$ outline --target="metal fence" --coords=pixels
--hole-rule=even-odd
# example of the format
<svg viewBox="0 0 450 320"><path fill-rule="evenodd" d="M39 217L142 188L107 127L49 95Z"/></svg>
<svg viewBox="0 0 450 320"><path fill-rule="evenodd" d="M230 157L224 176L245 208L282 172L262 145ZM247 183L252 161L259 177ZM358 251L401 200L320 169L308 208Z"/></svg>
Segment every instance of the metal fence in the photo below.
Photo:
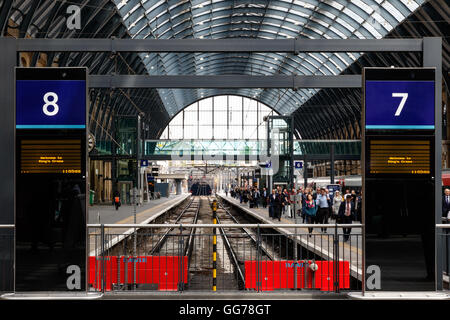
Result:
<svg viewBox="0 0 450 320"><path fill-rule="evenodd" d="M0 292L9 291L13 288L13 277L10 276L13 269L14 263L14 225L0 225Z"/></svg>
<svg viewBox="0 0 450 320"><path fill-rule="evenodd" d="M439 241L441 241L442 249L443 253L442 257L443 265L443 289L448 290L450 289L450 251L450 224L447 219L443 219L446 224L436 224L436 233L437 231Z"/></svg>
<svg viewBox="0 0 450 320"><path fill-rule="evenodd" d="M244 290L262 292L281 290L313 290L324 292L357 291L361 290L362 270L362 240L360 224L323 225L319 224L177 224L113 225L88 225L90 249L88 279L90 290L100 291L147 290L170 291L213 291L214 284L217 291L229 291ZM327 232L318 232L322 228L326 228ZM351 234L343 234L343 228ZM274 230L282 230L282 234Z"/></svg>

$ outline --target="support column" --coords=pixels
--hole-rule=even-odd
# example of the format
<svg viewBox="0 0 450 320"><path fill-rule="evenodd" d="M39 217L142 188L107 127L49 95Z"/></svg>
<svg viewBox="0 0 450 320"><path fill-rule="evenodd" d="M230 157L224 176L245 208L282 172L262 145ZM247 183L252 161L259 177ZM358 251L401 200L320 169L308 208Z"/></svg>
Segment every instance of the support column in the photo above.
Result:
<svg viewBox="0 0 450 320"><path fill-rule="evenodd" d="M334 144L331 144L330 147L330 179L331 184L334 184L335 182L335 171L334 156L334 152L335 148Z"/></svg>
<svg viewBox="0 0 450 320"><path fill-rule="evenodd" d="M442 141L442 60L442 38L438 37L423 38L423 67L436 67L435 78L435 220L437 224L441 222L442 180ZM443 254L444 256L442 242L438 235L439 230L435 230L435 255L436 261L436 290L442 290L443 284Z"/></svg>
<svg viewBox="0 0 450 320"><path fill-rule="evenodd" d="M0 162L0 202L2 205L2 209L0 213L0 224L10 225L14 225L15 221L15 100L14 96L15 88L15 73L14 68L17 62L16 43L16 39L10 38L0 38L0 44L2 55L0 62L0 107L2 116L0 118L0 153L2 156ZM9 227L0 229L0 241L2 244L0 247L0 265L4 266L0 280L0 292L14 292L14 228ZM26 199L18 199L18 201L26 201Z"/></svg>
<svg viewBox="0 0 450 320"><path fill-rule="evenodd" d="M176 187L176 195L181 195L182 191L181 185L182 181L181 179L175 179Z"/></svg>
<svg viewBox="0 0 450 320"><path fill-rule="evenodd" d="M305 156L303 170L304 170L303 174L304 178L304 188L308 187L307 186L308 172L307 170L308 168L308 163L306 159L306 158Z"/></svg>

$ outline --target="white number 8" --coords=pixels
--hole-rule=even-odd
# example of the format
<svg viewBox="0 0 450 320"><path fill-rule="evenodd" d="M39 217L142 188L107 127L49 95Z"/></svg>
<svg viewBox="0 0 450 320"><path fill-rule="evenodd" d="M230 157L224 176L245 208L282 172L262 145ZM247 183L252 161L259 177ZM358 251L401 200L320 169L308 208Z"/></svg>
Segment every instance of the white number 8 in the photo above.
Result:
<svg viewBox="0 0 450 320"><path fill-rule="evenodd" d="M48 92L44 95L43 99L45 103L43 107L43 111L45 115L49 116L53 116L57 114L59 111L59 107L56 103L58 102L58 96L56 93L52 92ZM53 111L49 111L47 107L51 106L53 107ZM50 101L49 102L49 97L52 97L52 100Z"/></svg>

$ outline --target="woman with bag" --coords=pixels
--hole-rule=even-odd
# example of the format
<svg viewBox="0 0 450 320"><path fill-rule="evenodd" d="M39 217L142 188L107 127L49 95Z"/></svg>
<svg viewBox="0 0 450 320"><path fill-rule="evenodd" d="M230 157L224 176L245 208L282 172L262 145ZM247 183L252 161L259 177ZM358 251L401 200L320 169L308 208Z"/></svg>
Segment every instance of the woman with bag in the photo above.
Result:
<svg viewBox="0 0 450 320"><path fill-rule="evenodd" d="M307 224L314 224L316 220L316 215L318 208L316 204L316 202L311 194L307 194L307 197L305 202L305 206L303 207L303 211L305 215ZM313 228L308 228L310 238Z"/></svg>

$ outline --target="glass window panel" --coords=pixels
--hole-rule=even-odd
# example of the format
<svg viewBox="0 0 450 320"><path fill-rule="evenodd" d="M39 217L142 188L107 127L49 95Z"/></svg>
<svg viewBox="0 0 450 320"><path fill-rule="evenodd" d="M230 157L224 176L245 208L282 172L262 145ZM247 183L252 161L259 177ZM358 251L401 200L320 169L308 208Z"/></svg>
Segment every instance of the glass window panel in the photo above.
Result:
<svg viewBox="0 0 450 320"><path fill-rule="evenodd" d="M259 137L258 137L260 140L268 138L267 137L267 127L265 126L259 126L258 129L258 133Z"/></svg>
<svg viewBox="0 0 450 320"><path fill-rule="evenodd" d="M257 109L257 102L256 100L252 100L248 98L244 98L244 111L256 111Z"/></svg>
<svg viewBox="0 0 450 320"><path fill-rule="evenodd" d="M212 125L212 116L213 114L211 110L199 110L199 124L200 126L207 125Z"/></svg>
<svg viewBox="0 0 450 320"><path fill-rule="evenodd" d="M199 139L211 139L212 137L212 126L200 126L199 129Z"/></svg>
<svg viewBox="0 0 450 320"><path fill-rule="evenodd" d="M229 131L229 139L242 139L242 127L240 126L230 126Z"/></svg>
<svg viewBox="0 0 450 320"><path fill-rule="evenodd" d="M170 124L172 125L176 125L181 126L183 122L183 112L178 113L173 119L172 119Z"/></svg>
<svg viewBox="0 0 450 320"><path fill-rule="evenodd" d="M167 139L168 129L166 129L168 128L164 129L163 133L161 134L160 139Z"/></svg>
<svg viewBox="0 0 450 320"><path fill-rule="evenodd" d="M221 111L215 110L214 115L214 126L221 125L227 125L227 111Z"/></svg>
<svg viewBox="0 0 450 320"><path fill-rule="evenodd" d="M229 124L232 125L242 125L242 98L240 97L234 96L230 96L229 99L229 115L228 113L229 120Z"/></svg>
<svg viewBox="0 0 450 320"><path fill-rule="evenodd" d="M170 125L169 128L169 138L172 139L181 139L183 138L183 134L182 127L180 126L174 126Z"/></svg>
<svg viewBox="0 0 450 320"><path fill-rule="evenodd" d="M214 129L214 138L217 139L227 139L227 126L216 126L215 124Z"/></svg>
<svg viewBox="0 0 450 320"><path fill-rule="evenodd" d="M184 139L198 139L198 127L196 126L185 125L184 130Z"/></svg>
<svg viewBox="0 0 450 320"><path fill-rule="evenodd" d="M247 139L256 139L257 135L257 126L251 125L253 126L247 125L245 125L244 128L244 138Z"/></svg>
<svg viewBox="0 0 450 320"><path fill-rule="evenodd" d="M246 110L248 111L244 111L244 126L252 125L256 125L257 123L257 111L255 110Z"/></svg>
<svg viewBox="0 0 450 320"><path fill-rule="evenodd" d="M236 96L229 96L229 109L234 111L241 110L242 108L242 97Z"/></svg>
<svg viewBox="0 0 450 320"><path fill-rule="evenodd" d="M264 116L276 114L267 106L252 99L239 96L216 96L195 103L184 110L184 131L183 128L183 113L179 113L170 123L170 133L166 127L160 139L210 139L213 137L212 126L214 119L214 139L255 139L266 139L266 122L263 120ZM230 127L227 131L227 120L228 119ZM214 114L212 110L212 103L214 100ZM244 130L242 126L242 119L244 116ZM198 120L199 115L198 110L200 108L200 120ZM226 106L229 101L230 105Z"/></svg>
<svg viewBox="0 0 450 320"><path fill-rule="evenodd" d="M199 112L207 111L211 111L212 109L212 98L207 98L203 100L200 100L199 103Z"/></svg>
<svg viewBox="0 0 450 320"><path fill-rule="evenodd" d="M197 119L197 111L185 111L184 115L185 119L185 124L191 125L196 124L197 124L198 120Z"/></svg>
<svg viewBox="0 0 450 320"><path fill-rule="evenodd" d="M214 97L214 110L222 110L227 111L227 96L218 96Z"/></svg>

